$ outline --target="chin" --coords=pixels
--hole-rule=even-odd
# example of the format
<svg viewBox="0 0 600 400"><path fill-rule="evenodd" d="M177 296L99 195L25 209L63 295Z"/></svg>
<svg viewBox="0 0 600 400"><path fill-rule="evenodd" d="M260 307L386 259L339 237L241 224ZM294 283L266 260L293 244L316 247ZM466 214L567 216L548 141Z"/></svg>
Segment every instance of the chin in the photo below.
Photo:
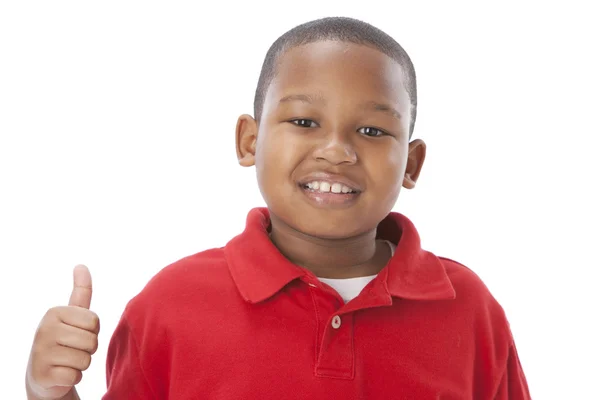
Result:
<svg viewBox="0 0 600 400"><path fill-rule="evenodd" d="M300 201L291 196L281 196L274 199L264 198L272 218L278 220L282 226L286 226L292 230L308 236L326 239L345 239L358 236L376 229L378 224L387 214L382 215L380 219L375 216L382 210L365 210L364 204L355 204L344 209L330 209L315 207L304 201Z"/></svg>
<svg viewBox="0 0 600 400"><path fill-rule="evenodd" d="M349 215L336 218L325 218L313 216L307 213L298 213L291 216L288 221L284 220L291 228L306 235L319 238L328 239L345 239L361 235L377 227L376 223L370 225L367 221ZM370 229L366 228L373 225Z"/></svg>

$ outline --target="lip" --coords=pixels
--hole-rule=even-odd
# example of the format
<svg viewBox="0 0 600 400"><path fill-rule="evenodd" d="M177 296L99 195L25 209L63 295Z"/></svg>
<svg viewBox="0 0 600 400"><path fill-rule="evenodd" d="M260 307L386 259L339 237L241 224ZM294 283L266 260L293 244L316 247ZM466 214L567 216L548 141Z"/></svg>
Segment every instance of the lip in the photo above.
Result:
<svg viewBox="0 0 600 400"><path fill-rule="evenodd" d="M318 208L331 209L343 209L351 206L357 202L361 192L343 193L334 193L330 192L326 193L311 190L300 186L299 188L309 202Z"/></svg>
<svg viewBox="0 0 600 400"><path fill-rule="evenodd" d="M363 191L361 185L354 181L349 178L342 175L329 173L325 172L316 172L309 175L303 177L297 182L303 189L303 186L315 181L323 182L327 182L331 184L336 183L340 183L348 187L354 191L358 193Z"/></svg>
<svg viewBox="0 0 600 400"><path fill-rule="evenodd" d="M353 206L358 200L363 189L361 185L349 178L342 175L323 172L316 172L305 176L298 180L298 187L308 201L315 207L323 209L344 209ZM331 193L333 192L324 193L305 188L305 185L314 181L327 182L331 184L338 183L345 185L353 190L351 193Z"/></svg>

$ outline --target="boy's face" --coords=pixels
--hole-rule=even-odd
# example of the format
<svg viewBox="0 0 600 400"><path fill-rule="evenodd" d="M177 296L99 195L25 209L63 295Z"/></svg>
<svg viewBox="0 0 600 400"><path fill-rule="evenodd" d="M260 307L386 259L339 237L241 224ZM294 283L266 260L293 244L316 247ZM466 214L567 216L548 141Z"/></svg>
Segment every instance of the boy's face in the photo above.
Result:
<svg viewBox="0 0 600 400"><path fill-rule="evenodd" d="M247 166L255 165L260 190L273 217L302 233L323 238L346 238L373 230L389 213L397 200L401 187L413 188L425 157L425 145L420 139L409 144L410 100L404 85L404 74L400 65L384 54L368 47L342 42L326 41L291 49L280 57L276 74L267 92L259 125L248 115L240 117L237 128L237 147L240 164Z"/></svg>

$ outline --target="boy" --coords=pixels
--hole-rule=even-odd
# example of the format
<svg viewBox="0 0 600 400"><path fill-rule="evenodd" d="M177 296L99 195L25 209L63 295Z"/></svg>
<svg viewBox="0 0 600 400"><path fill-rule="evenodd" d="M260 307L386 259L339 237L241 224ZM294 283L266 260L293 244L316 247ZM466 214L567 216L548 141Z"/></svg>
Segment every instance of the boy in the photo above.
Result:
<svg viewBox="0 0 600 400"><path fill-rule="evenodd" d="M507 320L502 309L475 274L458 263L422 250L417 230L407 218L391 211L402 187L414 188L424 162L426 146L422 140L411 140L416 116L416 80L412 61L397 42L373 26L350 18L327 18L300 25L280 37L267 53L256 91L254 117L241 115L236 126L236 150L241 166L256 166L257 181L268 208L250 210L245 231L222 248L213 249L182 259L159 272L127 306L111 340L107 358L107 392L103 399L367 399L530 399L530 395ZM78 399L74 388L97 346L98 318L89 309L92 281L86 268L75 268L75 287L69 307L52 309L43 320L33 345L27 376L29 399Z"/></svg>

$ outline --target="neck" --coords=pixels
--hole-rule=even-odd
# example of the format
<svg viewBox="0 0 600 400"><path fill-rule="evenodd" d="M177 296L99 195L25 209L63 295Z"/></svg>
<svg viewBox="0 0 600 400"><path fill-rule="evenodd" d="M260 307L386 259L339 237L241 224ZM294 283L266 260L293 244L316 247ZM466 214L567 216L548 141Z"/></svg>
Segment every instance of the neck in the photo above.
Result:
<svg viewBox="0 0 600 400"><path fill-rule="evenodd" d="M353 237L338 239L330 239L311 236L295 230L271 214L271 240L284 256L292 262L313 272L317 277L339 279L373 275L377 274L387 263L391 255L388 244L376 240L376 229Z"/></svg>

